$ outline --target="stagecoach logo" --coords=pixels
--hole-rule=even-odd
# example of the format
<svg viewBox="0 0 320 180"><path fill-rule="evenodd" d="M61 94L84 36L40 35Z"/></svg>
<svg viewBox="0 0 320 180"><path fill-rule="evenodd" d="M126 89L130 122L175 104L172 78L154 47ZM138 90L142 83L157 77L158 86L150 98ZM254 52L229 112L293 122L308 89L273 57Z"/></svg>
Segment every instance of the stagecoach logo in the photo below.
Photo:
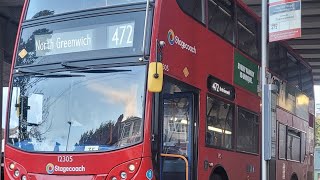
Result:
<svg viewBox="0 0 320 180"><path fill-rule="evenodd" d="M51 163L48 163L46 166L46 170L48 174L53 174L55 172L61 172L65 173L68 172L83 172L85 171L85 167L83 165L75 167L66 167L55 165Z"/></svg>
<svg viewBox="0 0 320 180"><path fill-rule="evenodd" d="M171 28L168 32L168 41L170 45L174 45L175 40L174 42L174 40L175 36L173 31Z"/></svg>
<svg viewBox="0 0 320 180"><path fill-rule="evenodd" d="M54 170L54 165L52 163L48 163L46 167L46 170L48 174L53 174Z"/></svg>
<svg viewBox="0 0 320 180"><path fill-rule="evenodd" d="M172 29L170 29L167 36L169 44L172 45L176 44L180 46L182 50L183 49L184 49L194 54L196 54L196 47L194 46L192 46L188 44L177 36Z"/></svg>

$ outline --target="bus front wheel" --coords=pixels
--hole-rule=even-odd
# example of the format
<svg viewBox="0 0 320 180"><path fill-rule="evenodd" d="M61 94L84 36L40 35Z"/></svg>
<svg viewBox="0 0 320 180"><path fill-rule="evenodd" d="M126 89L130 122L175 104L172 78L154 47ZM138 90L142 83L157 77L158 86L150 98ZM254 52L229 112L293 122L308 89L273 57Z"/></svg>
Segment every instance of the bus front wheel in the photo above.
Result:
<svg viewBox="0 0 320 180"><path fill-rule="evenodd" d="M298 180L298 178L296 174L294 174L291 176L291 180Z"/></svg>
<svg viewBox="0 0 320 180"><path fill-rule="evenodd" d="M213 174L210 180L223 180L223 178L218 174Z"/></svg>

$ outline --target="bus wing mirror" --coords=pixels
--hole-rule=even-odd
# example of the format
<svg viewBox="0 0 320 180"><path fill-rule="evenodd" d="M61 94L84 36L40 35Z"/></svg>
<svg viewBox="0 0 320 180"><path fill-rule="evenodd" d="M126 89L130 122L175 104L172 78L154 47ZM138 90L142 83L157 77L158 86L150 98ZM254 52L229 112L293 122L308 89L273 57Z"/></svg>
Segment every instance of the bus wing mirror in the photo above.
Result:
<svg viewBox="0 0 320 180"><path fill-rule="evenodd" d="M159 62L153 62L149 64L148 77L148 90L151 92L157 93L162 91L163 81L163 64Z"/></svg>

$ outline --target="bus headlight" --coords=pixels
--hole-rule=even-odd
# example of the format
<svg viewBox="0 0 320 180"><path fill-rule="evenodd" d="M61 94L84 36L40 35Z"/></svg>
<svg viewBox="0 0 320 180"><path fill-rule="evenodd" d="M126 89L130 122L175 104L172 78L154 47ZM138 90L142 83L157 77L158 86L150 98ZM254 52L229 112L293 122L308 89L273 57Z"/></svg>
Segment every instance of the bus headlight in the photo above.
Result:
<svg viewBox="0 0 320 180"><path fill-rule="evenodd" d="M132 164L130 164L128 168L130 172L133 172L135 170L135 166Z"/></svg>
<svg viewBox="0 0 320 180"><path fill-rule="evenodd" d="M9 169L12 170L15 168L15 164L13 163L12 162L9 166Z"/></svg>
<svg viewBox="0 0 320 180"><path fill-rule="evenodd" d="M27 180L27 174L28 174L26 170L22 165L7 158L4 158L5 169L8 169L6 170L8 177L9 175L9 179L22 180ZM26 177L23 177L24 176Z"/></svg>
<svg viewBox="0 0 320 180"><path fill-rule="evenodd" d="M118 165L110 171L110 172L107 179L110 180L120 180L131 179L134 177L138 170L141 163L141 158L136 158L138 159L131 160Z"/></svg>

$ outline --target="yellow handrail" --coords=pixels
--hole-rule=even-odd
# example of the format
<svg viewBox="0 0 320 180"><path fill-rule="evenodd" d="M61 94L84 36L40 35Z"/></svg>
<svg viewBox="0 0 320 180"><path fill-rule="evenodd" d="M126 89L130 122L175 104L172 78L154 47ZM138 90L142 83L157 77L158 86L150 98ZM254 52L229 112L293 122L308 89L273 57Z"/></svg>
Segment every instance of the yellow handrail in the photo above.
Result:
<svg viewBox="0 0 320 180"><path fill-rule="evenodd" d="M186 180L188 180L188 169L189 165L188 164L188 160L186 159L187 158L181 155L171 154L161 154L161 156L165 157L169 157L180 158L184 160L186 164L186 168L185 166L186 170Z"/></svg>

